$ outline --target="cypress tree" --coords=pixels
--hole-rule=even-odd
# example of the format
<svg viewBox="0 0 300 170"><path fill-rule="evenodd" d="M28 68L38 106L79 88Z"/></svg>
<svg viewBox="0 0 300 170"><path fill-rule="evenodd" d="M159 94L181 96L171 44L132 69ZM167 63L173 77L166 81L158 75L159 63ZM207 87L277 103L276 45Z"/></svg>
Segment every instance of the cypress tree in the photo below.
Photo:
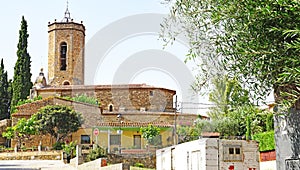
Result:
<svg viewBox="0 0 300 170"><path fill-rule="evenodd" d="M31 63L30 56L27 51L28 42L27 40L29 36L27 32L27 22L22 15L21 28L19 31L19 41L17 47L17 58L18 56L14 69L14 74L12 86L12 97L11 104L12 110L17 105L18 101L27 99L27 97L30 93L30 89L32 88L31 75L32 75L30 71L31 67Z"/></svg>
<svg viewBox="0 0 300 170"><path fill-rule="evenodd" d="M9 105L8 110L9 108L9 114L11 110L11 102L13 93L12 90L12 81L13 83L12 79L9 79L8 82L8 91L7 89L8 93Z"/></svg>
<svg viewBox="0 0 300 170"><path fill-rule="evenodd" d="M3 59L1 59L0 70L0 120L4 119L8 119L10 117L9 114L9 108L10 102L8 88L7 71L4 70L4 66Z"/></svg>
<svg viewBox="0 0 300 170"><path fill-rule="evenodd" d="M251 121L249 116L247 116L246 119L246 140L251 140Z"/></svg>

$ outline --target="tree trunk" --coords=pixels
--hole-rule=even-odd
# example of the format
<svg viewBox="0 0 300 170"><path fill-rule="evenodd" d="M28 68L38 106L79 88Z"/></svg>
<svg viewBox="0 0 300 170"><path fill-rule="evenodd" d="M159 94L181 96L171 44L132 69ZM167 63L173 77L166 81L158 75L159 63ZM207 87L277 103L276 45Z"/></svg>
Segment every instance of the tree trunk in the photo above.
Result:
<svg viewBox="0 0 300 170"><path fill-rule="evenodd" d="M295 98L282 97L280 92L292 92L292 90L297 90L296 86L288 86L284 88L282 87L276 89L274 95L276 103L280 103L283 99L291 101L294 100L296 101L292 104L290 109L286 110L280 110L280 108L274 109L275 113L274 118L275 136L276 148L276 159L277 169L282 169L291 170L300 169L300 111L300 100Z"/></svg>

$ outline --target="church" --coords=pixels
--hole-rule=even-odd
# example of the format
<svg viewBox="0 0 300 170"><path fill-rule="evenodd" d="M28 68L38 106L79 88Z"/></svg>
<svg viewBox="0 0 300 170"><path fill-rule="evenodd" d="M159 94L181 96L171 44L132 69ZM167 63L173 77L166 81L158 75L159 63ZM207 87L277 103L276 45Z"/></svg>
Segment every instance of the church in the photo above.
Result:
<svg viewBox="0 0 300 170"><path fill-rule="evenodd" d="M48 23L48 75L47 80L42 69L34 84L34 86L30 93L31 97L42 96L41 100L19 106L16 113L12 114L12 125L15 125L20 118L28 118L39 110L43 106L60 104L70 106L83 115L84 123L78 131L70 135L69 139L75 141L79 144L88 145L95 143L103 147L108 148L108 152L120 152L120 148L124 150L132 148L139 149L144 149L146 144L139 131L140 127L145 127L151 124L160 128L159 143L161 147L173 145L177 143L176 126L181 125L192 125L199 115L184 113L178 113L173 106L173 99L176 94L176 90L152 86L145 84L90 85L84 85L85 66L85 47L85 27L82 22L78 23L71 18L69 11L67 7L64 17L60 22L56 20L52 23ZM55 141L49 136L36 136L34 139L24 143L25 147L38 146L41 142L42 145L51 147ZM99 103L99 106L68 100L62 97L84 95L96 98ZM12 140L11 146L14 146L16 141Z"/></svg>

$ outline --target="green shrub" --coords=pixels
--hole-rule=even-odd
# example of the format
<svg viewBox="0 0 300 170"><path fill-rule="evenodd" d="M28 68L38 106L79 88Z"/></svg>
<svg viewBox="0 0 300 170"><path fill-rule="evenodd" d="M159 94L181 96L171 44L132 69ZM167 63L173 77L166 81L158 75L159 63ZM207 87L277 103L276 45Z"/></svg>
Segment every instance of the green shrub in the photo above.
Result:
<svg viewBox="0 0 300 170"><path fill-rule="evenodd" d="M22 151L26 151L28 149L24 146L22 146L21 149Z"/></svg>
<svg viewBox="0 0 300 170"><path fill-rule="evenodd" d="M19 106L24 104L31 103L35 101L41 100L43 98L40 96L36 97L32 98L34 99L30 99L22 100L18 101L17 106Z"/></svg>
<svg viewBox="0 0 300 170"><path fill-rule="evenodd" d="M54 143L52 147L53 147L53 150L62 150L63 149L63 145L66 143L63 142L58 142Z"/></svg>
<svg viewBox="0 0 300 170"><path fill-rule="evenodd" d="M160 132L160 128L157 127L152 125L153 124L148 124L148 126L146 127L141 127L140 130L141 134L142 132L142 137L147 140L148 144L155 145L159 144L161 142L156 140L159 139L155 137L159 136Z"/></svg>
<svg viewBox="0 0 300 170"><path fill-rule="evenodd" d="M275 148L275 144L274 131L270 131L268 132L258 133L254 135L253 134L253 139L257 141L258 143L259 141L259 151L267 151L274 150Z"/></svg>
<svg viewBox="0 0 300 170"><path fill-rule="evenodd" d="M71 141L70 143L62 145L62 148L63 150L66 154L72 156L70 157L76 156L76 140L75 142Z"/></svg>
<svg viewBox="0 0 300 170"><path fill-rule="evenodd" d="M67 96L63 97L65 99L74 101L78 102L81 102L94 105L99 106L99 104L96 98L87 96L85 95L76 95L78 96L71 97Z"/></svg>
<svg viewBox="0 0 300 170"><path fill-rule="evenodd" d="M137 167L144 168L144 164L140 163L136 163L135 162L134 167Z"/></svg>
<svg viewBox="0 0 300 170"><path fill-rule="evenodd" d="M86 161L91 161L95 160L99 158L106 157L107 155L106 149L103 148L98 146L98 147L90 151L89 154L88 154L86 159L88 160Z"/></svg>
<svg viewBox="0 0 300 170"><path fill-rule="evenodd" d="M19 111L17 110L16 106L24 105L23 104L31 103L35 101L41 100L43 98L40 96L36 97L34 99L30 99L22 100L18 101L17 105L12 107L11 109L11 113L15 113Z"/></svg>

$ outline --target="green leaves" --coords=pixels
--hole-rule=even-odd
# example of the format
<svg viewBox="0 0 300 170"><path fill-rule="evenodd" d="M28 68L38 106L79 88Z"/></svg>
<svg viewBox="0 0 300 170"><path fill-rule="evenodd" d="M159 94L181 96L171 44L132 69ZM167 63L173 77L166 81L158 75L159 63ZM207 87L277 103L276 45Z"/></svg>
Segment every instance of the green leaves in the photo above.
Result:
<svg viewBox="0 0 300 170"><path fill-rule="evenodd" d="M106 149L99 146L96 146L98 147L92 149L92 150L89 151L89 153L86 158L88 160L86 161L91 161L95 160L99 158L106 157L107 155Z"/></svg>
<svg viewBox="0 0 300 170"><path fill-rule="evenodd" d="M262 153L262 151L267 151L274 150L275 148L275 144L274 131L268 131L270 132L266 132L255 134L253 137L253 139L259 142L259 149Z"/></svg>
<svg viewBox="0 0 300 170"><path fill-rule="evenodd" d="M67 106L59 105L50 105L42 108L35 115L37 118L37 122L39 126L39 130L44 134L48 133L55 138L56 138L56 142L60 141L64 139L70 134L70 133L75 132L80 128L83 123L83 120L82 115L71 108Z"/></svg>
<svg viewBox="0 0 300 170"><path fill-rule="evenodd" d="M184 35L189 41L190 48L187 60L196 61L199 66L199 74L193 88L197 90L207 87L218 74L226 72L230 77L234 77L251 91L250 96L256 100L263 100L273 89L278 94L279 98L275 99L278 103L289 102L291 106L296 100L289 100L289 97L293 98L294 95L299 96L298 92L295 87L299 87L298 76L295 72L300 66L299 58L300 40L300 1L284 0L275 1L271 0L262 1L244 0L219 1L219 0L198 1L194 0L176 0L171 9L170 16L166 18L162 24L162 36L167 44L169 40ZM281 91L284 92L288 91L287 97L280 96ZM293 85L293 90L289 90L289 85ZM287 91L284 87L288 87Z"/></svg>
<svg viewBox="0 0 300 170"><path fill-rule="evenodd" d="M76 142L71 141L70 143L64 144L62 146L63 151L68 155L73 155L71 154L76 155Z"/></svg>
<svg viewBox="0 0 300 170"><path fill-rule="evenodd" d="M72 100L74 101L86 103L98 106L102 104L100 103L99 103L97 99L93 97L91 97L84 95L77 95L73 97L65 96L67 97L61 97L66 99L68 100Z"/></svg>
<svg viewBox="0 0 300 170"><path fill-rule="evenodd" d="M2 137L6 138L10 140L10 139L14 138L15 134L14 129L11 127L7 127L5 132L2 133Z"/></svg>
<svg viewBox="0 0 300 170"><path fill-rule="evenodd" d="M19 41L17 47L18 47L17 54L18 58L15 65L14 70L14 74L12 86L12 90L13 94L12 95L11 110L15 110L14 109L17 104L19 100L26 100L29 95L31 87L32 89L31 74L31 63L30 56L27 51L28 41L29 40L27 40L29 36L27 32L27 22L24 17L22 15L21 28L19 31Z"/></svg>
<svg viewBox="0 0 300 170"><path fill-rule="evenodd" d="M198 127L192 126L178 126L177 129L178 141L180 143L182 143L198 139L201 135L202 129L200 122Z"/></svg>
<svg viewBox="0 0 300 170"><path fill-rule="evenodd" d="M155 140L154 142L156 135L157 137L160 133L160 128L156 127L151 124L150 124L146 127L141 127L140 130L141 134L142 132L142 136L145 140L146 139L149 144L154 144Z"/></svg>
<svg viewBox="0 0 300 170"><path fill-rule="evenodd" d="M9 84L8 85L7 71L4 70L4 66L3 59L1 59L0 72L0 120L5 119L9 119L10 117L9 111L8 109L10 105L10 101L11 101L9 92L8 88Z"/></svg>
<svg viewBox="0 0 300 170"><path fill-rule="evenodd" d="M18 140L18 144L21 145L21 141L30 139L33 136L31 135L36 135L38 132L38 130L36 122L36 118L37 117L33 116L28 119L22 118L19 120L18 121L16 125L12 127L7 127L7 128L5 132L3 132L2 137L4 137L8 139L11 139L15 138Z"/></svg>

